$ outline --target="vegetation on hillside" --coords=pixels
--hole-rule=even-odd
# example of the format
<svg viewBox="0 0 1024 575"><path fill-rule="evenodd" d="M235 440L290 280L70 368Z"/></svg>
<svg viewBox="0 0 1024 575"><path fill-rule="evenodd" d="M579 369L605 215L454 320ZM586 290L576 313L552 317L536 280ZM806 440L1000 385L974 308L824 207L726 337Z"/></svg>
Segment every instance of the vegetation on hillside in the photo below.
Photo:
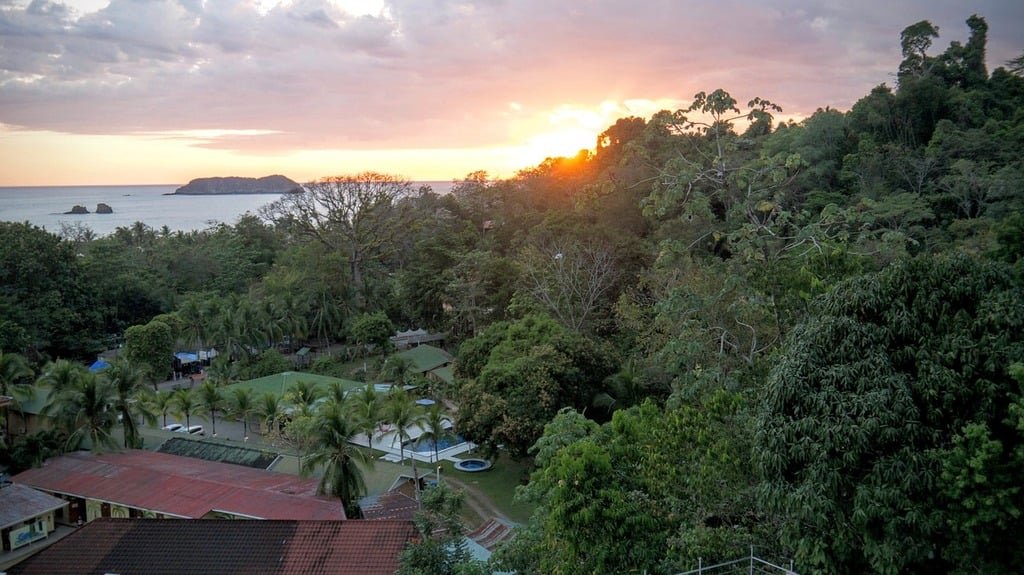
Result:
<svg viewBox="0 0 1024 575"><path fill-rule="evenodd" d="M985 66L986 21L972 15L969 40L936 51L937 28L925 20L907 27L899 39L903 55L894 86L880 84L845 112L823 107L802 122L777 123L781 104L753 96L746 105L722 88L696 94L687 108L619 120L599 136L594 150L547 160L504 181L473 172L442 196L390 175L371 173L325 178L253 215L200 232L172 233L138 224L102 238L60 237L28 224L0 222L0 383L17 410L35 379L46 385L60 433L4 441L0 455L25 461L29 442L51 451L88 440L94 449L117 448L109 432L121 418L228 413L279 432L285 416L280 397L215 396L218 385L279 370L284 354L306 344L335 350L313 364L326 373L372 381L373 364L356 373L336 373L354 359L387 348L393 329L424 328L445 333L456 356L456 384L431 391L458 404L458 431L486 448L533 461L533 472L518 496L537 505L533 518L495 558L496 565L521 573L670 573L748 553L794 562L798 573L1007 573L1024 571L1024 489L1024 215L1024 73L1020 57L990 72ZM322 490L340 496L351 512L359 493L358 454L344 440L409 405L381 404L368 387L365 396L310 418L307 471L326 466ZM208 397L154 396L142 411L130 398L170 374L171 350L220 349ZM127 361L109 376L90 375L70 365L122 340ZM449 560L436 545L419 551L423 566ZM381 366L393 382L410 376L402 365Z"/></svg>

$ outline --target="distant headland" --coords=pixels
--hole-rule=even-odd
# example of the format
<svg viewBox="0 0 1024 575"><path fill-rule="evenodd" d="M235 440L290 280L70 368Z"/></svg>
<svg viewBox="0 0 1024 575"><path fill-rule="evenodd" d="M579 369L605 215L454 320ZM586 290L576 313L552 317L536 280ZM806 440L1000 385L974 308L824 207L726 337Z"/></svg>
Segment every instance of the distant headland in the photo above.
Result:
<svg viewBox="0 0 1024 575"><path fill-rule="evenodd" d="M233 177L214 177L194 179L187 184L178 188L175 192L165 195L212 195L235 194L276 194L297 193L302 191L302 186L296 182L282 175L273 175L259 178Z"/></svg>

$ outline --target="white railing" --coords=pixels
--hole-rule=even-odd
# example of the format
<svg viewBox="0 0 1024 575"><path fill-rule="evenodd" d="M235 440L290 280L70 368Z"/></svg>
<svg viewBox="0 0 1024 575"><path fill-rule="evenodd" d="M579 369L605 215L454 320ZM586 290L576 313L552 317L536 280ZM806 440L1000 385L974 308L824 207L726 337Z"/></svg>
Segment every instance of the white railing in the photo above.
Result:
<svg viewBox="0 0 1024 575"><path fill-rule="evenodd" d="M743 574L750 575L798 575L793 569L793 565L791 560L788 568L771 563L755 556L753 547L751 547L749 556L731 561L705 566L702 559L698 559L698 569L678 573L677 575L739 575Z"/></svg>

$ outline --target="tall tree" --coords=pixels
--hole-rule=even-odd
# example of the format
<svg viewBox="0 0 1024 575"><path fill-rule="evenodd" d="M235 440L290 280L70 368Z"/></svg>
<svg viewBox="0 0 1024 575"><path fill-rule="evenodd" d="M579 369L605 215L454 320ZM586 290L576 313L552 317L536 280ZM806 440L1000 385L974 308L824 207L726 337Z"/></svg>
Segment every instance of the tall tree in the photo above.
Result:
<svg viewBox="0 0 1024 575"><path fill-rule="evenodd" d="M281 424L285 416L284 406L281 399L278 395L267 392L258 397L257 403L256 412L263 426L263 430L264 435L273 438L280 436Z"/></svg>
<svg viewBox="0 0 1024 575"><path fill-rule="evenodd" d="M350 403L351 413L355 419L356 425L366 437L368 450L372 448L372 439L381 421L382 411L381 397L377 393L373 385L368 383L357 393Z"/></svg>
<svg viewBox="0 0 1024 575"><path fill-rule="evenodd" d="M221 390L213 381L205 381L198 390L198 400L199 406L208 412L210 416L212 436L216 436L216 415L218 411L223 411L226 406L226 402Z"/></svg>
<svg viewBox="0 0 1024 575"><path fill-rule="evenodd" d="M174 407L177 415L186 419L186 427L191 427L190 420L191 414L197 409L198 405L195 394L191 389L182 388L173 391Z"/></svg>
<svg viewBox="0 0 1024 575"><path fill-rule="evenodd" d="M74 378L68 386L52 391L44 408L44 413L53 419L57 426L68 434L64 450L76 450L87 440L93 452L100 452L106 449L117 449L117 443L111 432L116 423L116 413L113 407L117 400L116 390L112 384L103 377L83 369L75 374Z"/></svg>
<svg viewBox="0 0 1024 575"><path fill-rule="evenodd" d="M33 373L28 363L22 355L14 353L5 353L0 350L0 396L5 396L10 398L13 406L20 411L21 402L31 398L33 394L33 389L31 385L31 380ZM9 436L9 420L8 410L6 406L3 412L5 416L4 425L5 436Z"/></svg>
<svg viewBox="0 0 1024 575"><path fill-rule="evenodd" d="M423 493L423 508L417 512L414 521L420 534L420 540L414 543L401 553L400 567L396 575L464 575L477 572L468 569L476 567L481 568L480 573L486 572L473 559L467 547L465 534L460 514L464 498L463 492L452 491L447 485L441 484Z"/></svg>
<svg viewBox="0 0 1024 575"><path fill-rule="evenodd" d="M450 420L439 403L435 403L427 408L424 414L422 425L425 431L420 437L432 441L434 456L434 463L439 463L439 443L452 435L449 429L451 425Z"/></svg>
<svg viewBox="0 0 1024 575"><path fill-rule="evenodd" d="M322 243L331 249L343 251L347 255L351 280L361 295L365 291L367 266L388 257L397 244L395 238L409 222L409 214L401 200L412 193L411 182L371 171L353 175L327 177L305 184L303 193L289 194L260 210L262 217L280 226L284 226L305 237Z"/></svg>
<svg viewBox="0 0 1024 575"><path fill-rule="evenodd" d="M170 390L160 390L149 395L149 400L155 413L159 413L162 418L162 426L167 427L167 415L174 410L175 401L176 403L174 392Z"/></svg>
<svg viewBox="0 0 1024 575"><path fill-rule="evenodd" d="M173 358L174 346L174 340L171 328L164 322L154 320L144 325L131 326L125 332L124 354L127 359L139 369L144 370L147 379L153 383L155 391L157 382L165 380L170 372Z"/></svg>
<svg viewBox="0 0 1024 575"><path fill-rule="evenodd" d="M141 448L143 439L139 435L137 418L141 417L145 420L151 422L155 421L155 415L147 409L149 404L147 400L148 390L144 373L124 358L119 358L102 372L102 377L106 378L114 388L116 398L113 407L116 412L124 433L124 448Z"/></svg>
<svg viewBox="0 0 1024 575"><path fill-rule="evenodd" d="M939 573L976 571L979 561L994 568L982 572L1016 572L1024 568L1024 557L1014 539L1023 527L1024 492L1017 491L999 504L998 520L993 520L991 506L963 506L949 483L940 480L944 472L958 483L974 460L982 477L989 472L986 453L997 441L1005 450L998 456L1004 463L1021 444L1020 431L1009 411L1021 388L1008 371L1008 363L1024 357L1024 292L1006 267L955 255L918 258L839 284L817 304L818 313L793 332L770 376L760 415L754 451L766 480L764 504L787 519L781 537L795 550L797 562L811 573ZM956 537L966 525L974 525L971 539ZM1003 480L990 474L995 486Z"/></svg>
<svg viewBox="0 0 1024 575"><path fill-rule="evenodd" d="M252 389L250 388L234 387L228 397L228 413L243 423L243 439L248 439L248 427L249 421L257 412L257 407Z"/></svg>
<svg viewBox="0 0 1024 575"><path fill-rule="evenodd" d="M405 443L411 439L409 432L413 426L422 426L424 417L414 399L401 387L394 387L388 395L385 406L385 414L389 422L394 426L395 436L393 441L399 444L401 461L404 465L404 455ZM416 500L419 501L420 496L419 481L415 457L411 458Z"/></svg>
<svg viewBox="0 0 1024 575"><path fill-rule="evenodd" d="M358 500L366 491L366 485L360 465L372 466L373 460L369 455L350 442L351 438L358 433L357 427L352 424L354 420L332 405L327 405L314 416L310 440L311 450L303 460L301 466L303 474L309 474L320 467L324 470L318 488L318 493L336 496L342 501L347 517L354 518L359 516Z"/></svg>

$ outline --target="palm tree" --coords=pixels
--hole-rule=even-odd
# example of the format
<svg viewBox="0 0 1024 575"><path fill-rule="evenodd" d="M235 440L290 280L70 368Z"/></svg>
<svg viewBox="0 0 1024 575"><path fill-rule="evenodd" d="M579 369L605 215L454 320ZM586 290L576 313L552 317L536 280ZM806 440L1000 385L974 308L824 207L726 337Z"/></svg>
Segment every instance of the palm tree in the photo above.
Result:
<svg viewBox="0 0 1024 575"><path fill-rule="evenodd" d="M447 421L450 425L450 420L445 414L440 404L436 403L428 408L423 418L423 424L425 431L421 437L429 439L433 442L434 458L436 464L439 460L438 442L452 435L444 425Z"/></svg>
<svg viewBox="0 0 1024 575"><path fill-rule="evenodd" d="M166 418L169 412L171 412L176 402L174 394L169 390L163 390L149 395L149 400L152 406L162 417L162 424L165 428L167 424Z"/></svg>
<svg viewBox="0 0 1024 575"><path fill-rule="evenodd" d="M272 393L267 392L261 396L256 407L256 413L261 419L266 430L265 435L280 433L280 423L284 417L284 412L282 403L280 397Z"/></svg>
<svg viewBox="0 0 1024 575"><path fill-rule="evenodd" d="M87 372L83 367L71 383L51 394L43 412L53 418L57 427L69 433L65 446L65 450L74 450L81 446L82 442L88 438L92 451L99 452L105 447L117 450L117 443L111 433L116 421L116 413L113 407L117 398L115 388L110 382L94 373Z"/></svg>
<svg viewBox="0 0 1024 575"><path fill-rule="evenodd" d="M173 391L173 402L177 415L182 416L186 419L186 428L190 427L190 414L197 409L197 405L195 397L190 389L184 388Z"/></svg>
<svg viewBox="0 0 1024 575"><path fill-rule="evenodd" d="M351 412L360 431L366 434L368 448L372 448L372 438L381 418L381 403L380 398L374 388L373 384L367 384L352 399L350 404Z"/></svg>
<svg viewBox="0 0 1024 575"><path fill-rule="evenodd" d="M141 447L141 442L135 417L140 416L150 422L156 421L154 414L148 410L147 403L144 399L148 391L143 372L132 365L126 360L122 358L116 360L104 371L100 375L108 380L115 390L116 399L113 406L120 419L124 434L124 447Z"/></svg>
<svg viewBox="0 0 1024 575"><path fill-rule="evenodd" d="M212 381L206 381L200 387L198 391L198 401L200 406L204 409L209 412L211 423L211 433L216 436L216 411L224 409L225 401L220 389Z"/></svg>
<svg viewBox="0 0 1024 575"><path fill-rule="evenodd" d="M62 391L74 387L77 383L82 375L86 372L86 368L80 364L61 359L46 364L37 382L38 385L50 388L52 394L58 394Z"/></svg>
<svg viewBox="0 0 1024 575"><path fill-rule="evenodd" d="M343 299L334 294L332 284L325 282L321 282L312 288L312 295L313 303L312 308L313 316L310 322L310 326L317 335L317 339L321 346L326 346L329 342L331 336L339 331L339 327L343 322L344 311L339 301Z"/></svg>
<svg viewBox="0 0 1024 575"><path fill-rule="evenodd" d="M299 380L290 387L285 395L285 399L297 409L304 407L302 406L311 407L321 395L315 383L303 380Z"/></svg>
<svg viewBox="0 0 1024 575"><path fill-rule="evenodd" d="M328 384L327 392L325 398L327 403L343 413L348 413L350 406L350 396L344 385L341 382L333 381Z"/></svg>
<svg viewBox="0 0 1024 575"><path fill-rule="evenodd" d="M22 355L11 353L4 353L0 350L0 396L7 396L11 398L13 406L21 412L21 401L31 399L34 395L34 388L24 380L30 380L33 374L26 359ZM9 433L9 418L5 416L4 433L6 437ZM24 421L24 415L22 411L22 418Z"/></svg>
<svg viewBox="0 0 1024 575"><path fill-rule="evenodd" d="M347 517L358 517L358 500L366 491L365 481L359 463L372 466L373 461L367 453L358 448L349 441L358 431L350 419L338 409L329 407L320 411L315 417L315 423L311 430L311 449L301 466L302 473L307 476L318 468L323 467L323 475L318 486L318 493L336 496L341 500Z"/></svg>
<svg viewBox="0 0 1024 575"><path fill-rule="evenodd" d="M404 386L407 382L415 373L415 364L408 358L398 355L393 355L386 359L382 365L379 374L382 381L390 382L399 387Z"/></svg>
<svg viewBox="0 0 1024 575"><path fill-rule="evenodd" d="M248 439L248 422L257 412L257 407L254 400L252 388L236 387L231 390L229 397L229 413L234 417L241 420L243 424L244 439Z"/></svg>
<svg viewBox="0 0 1024 575"><path fill-rule="evenodd" d="M410 439L408 428L414 425L421 425L423 421L423 416L414 400L400 387L394 387L387 402L385 410L389 422L396 427L396 434L392 444L397 440L400 444L400 456L404 465L404 443ZM417 502L419 499L419 483L415 457L412 457L412 466Z"/></svg>

